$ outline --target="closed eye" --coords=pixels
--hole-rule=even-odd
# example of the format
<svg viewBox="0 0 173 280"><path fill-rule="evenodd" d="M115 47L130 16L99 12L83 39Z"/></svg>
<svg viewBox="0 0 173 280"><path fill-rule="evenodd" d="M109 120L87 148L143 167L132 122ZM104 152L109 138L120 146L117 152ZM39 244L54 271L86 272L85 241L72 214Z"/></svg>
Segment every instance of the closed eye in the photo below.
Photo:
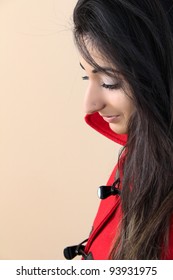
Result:
<svg viewBox="0 0 173 280"><path fill-rule="evenodd" d="M112 84L107 84L103 83L101 86L106 89L112 90L121 88L121 83L119 82L120 83ZM89 80L89 77L87 76L83 76L82 79L85 80Z"/></svg>
<svg viewBox="0 0 173 280"><path fill-rule="evenodd" d="M83 76L82 79L85 80L89 80L89 77L87 76Z"/></svg>
<svg viewBox="0 0 173 280"><path fill-rule="evenodd" d="M121 87L120 83L112 84L113 85L105 84L106 83L102 84L102 88L103 87L110 90L119 89Z"/></svg>

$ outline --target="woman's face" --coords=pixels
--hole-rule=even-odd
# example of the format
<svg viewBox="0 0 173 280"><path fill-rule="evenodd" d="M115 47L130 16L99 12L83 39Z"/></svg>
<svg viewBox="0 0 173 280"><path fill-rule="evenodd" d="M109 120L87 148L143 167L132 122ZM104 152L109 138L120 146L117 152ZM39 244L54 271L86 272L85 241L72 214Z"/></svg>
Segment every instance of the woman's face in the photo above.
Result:
<svg viewBox="0 0 173 280"><path fill-rule="evenodd" d="M102 58L96 50L90 49L90 54L94 60L100 67L105 69L107 73L98 71L98 69L94 69L81 55L80 58L80 64L86 74L83 78L83 80L88 80L88 85L85 96L84 101L84 110L86 114L91 114L97 112L102 116L105 121L109 123L110 128L115 132L119 134L126 134L127 130L128 122L131 116L135 109L128 84L124 81L122 75L113 67ZM111 77L107 75L111 73Z"/></svg>

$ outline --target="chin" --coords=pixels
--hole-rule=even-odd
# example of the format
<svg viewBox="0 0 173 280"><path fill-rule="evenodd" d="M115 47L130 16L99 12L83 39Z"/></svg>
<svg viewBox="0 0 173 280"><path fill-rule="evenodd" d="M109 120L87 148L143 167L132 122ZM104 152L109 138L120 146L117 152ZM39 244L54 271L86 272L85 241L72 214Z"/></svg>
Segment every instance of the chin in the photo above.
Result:
<svg viewBox="0 0 173 280"><path fill-rule="evenodd" d="M127 134L127 128L123 126L119 126L118 128L118 125L112 124L110 124L110 129L116 133L119 134Z"/></svg>

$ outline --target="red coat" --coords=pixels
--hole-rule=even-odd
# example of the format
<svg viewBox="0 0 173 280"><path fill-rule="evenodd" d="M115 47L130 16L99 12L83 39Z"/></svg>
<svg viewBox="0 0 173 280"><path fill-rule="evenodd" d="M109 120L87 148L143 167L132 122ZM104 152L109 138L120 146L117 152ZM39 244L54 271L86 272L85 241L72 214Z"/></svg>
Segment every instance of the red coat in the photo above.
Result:
<svg viewBox="0 0 173 280"><path fill-rule="evenodd" d="M108 259L109 254L114 237L116 233L116 230L120 221L121 221L122 215L120 204L120 200L121 198L117 195L111 196L103 200L101 200L100 205L93 224L92 230L86 245L85 250L86 254L92 253L93 259L98 260L104 260ZM127 140L127 135L119 135L112 131L109 127L108 123L104 121L102 117L97 113L91 115L87 115L85 119L88 124L93 128L105 136L117 143L122 145L126 145L125 144ZM169 252L166 252L167 256L164 258L169 259L173 259L173 218L172 220L170 230ZM115 180L115 176L117 168L117 165L116 165L106 185L112 185ZM120 171L120 181L122 181L121 176L122 178L121 169Z"/></svg>

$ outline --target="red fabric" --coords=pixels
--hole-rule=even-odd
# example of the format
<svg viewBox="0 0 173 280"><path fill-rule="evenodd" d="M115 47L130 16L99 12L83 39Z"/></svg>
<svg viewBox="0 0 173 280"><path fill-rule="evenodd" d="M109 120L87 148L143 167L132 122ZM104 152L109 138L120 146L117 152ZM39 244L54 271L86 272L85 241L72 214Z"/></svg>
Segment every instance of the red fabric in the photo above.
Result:
<svg viewBox="0 0 173 280"><path fill-rule="evenodd" d="M91 252L95 260L104 260L108 259L109 254L113 242L117 232L118 232L118 227L120 223L122 218L121 205L121 200L119 196L111 196L103 200L101 200L100 205L93 224L92 231L89 238L85 248L85 252L87 253ZM97 131L113 141L124 146L127 140L127 135L119 135L114 132L109 128L109 124L103 120L103 118L97 113L95 113L90 115L86 115L85 120L87 123L89 125ZM172 218L170 229L170 235L169 248L168 252L163 252L163 259L173 259L173 220ZM107 185L111 185L115 180L115 176L117 168L117 164L113 170L107 183ZM121 161L120 164L120 179L122 182L121 165Z"/></svg>
<svg viewBox="0 0 173 280"><path fill-rule="evenodd" d="M99 114L99 113L96 112L96 113L88 115L85 116L85 120L88 125L89 125L97 131L113 141L124 146L127 140L127 135L124 134L122 135L117 134L110 129L109 124L105 121L103 119Z"/></svg>

